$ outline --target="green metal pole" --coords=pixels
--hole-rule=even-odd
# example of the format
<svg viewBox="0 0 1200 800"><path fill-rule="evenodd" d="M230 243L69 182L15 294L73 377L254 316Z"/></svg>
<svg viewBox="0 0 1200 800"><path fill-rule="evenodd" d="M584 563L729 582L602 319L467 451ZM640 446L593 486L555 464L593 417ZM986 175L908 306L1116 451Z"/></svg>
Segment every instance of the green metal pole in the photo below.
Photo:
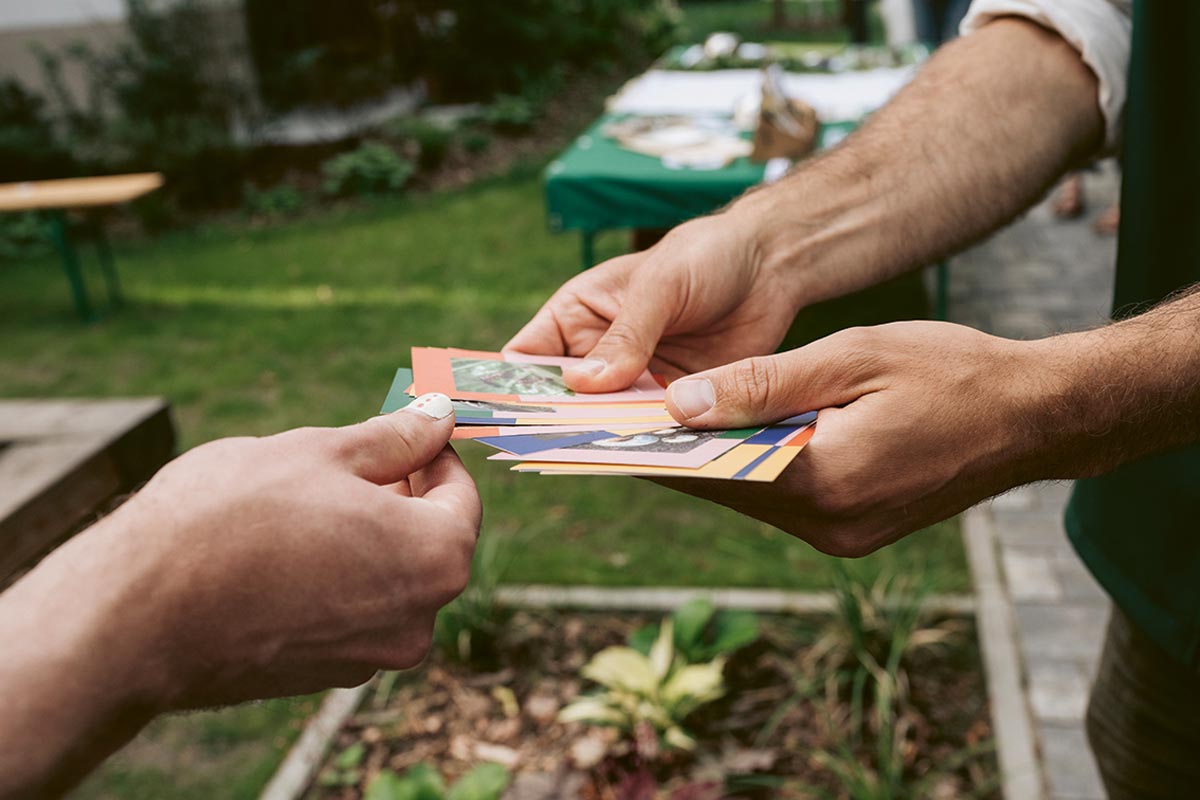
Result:
<svg viewBox="0 0 1200 800"><path fill-rule="evenodd" d="M584 271L595 265L595 231L586 230L581 232L581 271Z"/></svg>
<svg viewBox="0 0 1200 800"><path fill-rule="evenodd" d="M69 223L64 212L60 210L55 210L48 213L51 237L55 247L58 251L63 268L69 282L77 312L83 321L90 322L96 317L88 299L87 292L77 255L71 241Z"/></svg>
<svg viewBox="0 0 1200 800"><path fill-rule="evenodd" d="M94 223L95 246L107 286L110 306L115 308L123 305L123 297L111 250L105 232L102 220L96 219Z"/></svg>

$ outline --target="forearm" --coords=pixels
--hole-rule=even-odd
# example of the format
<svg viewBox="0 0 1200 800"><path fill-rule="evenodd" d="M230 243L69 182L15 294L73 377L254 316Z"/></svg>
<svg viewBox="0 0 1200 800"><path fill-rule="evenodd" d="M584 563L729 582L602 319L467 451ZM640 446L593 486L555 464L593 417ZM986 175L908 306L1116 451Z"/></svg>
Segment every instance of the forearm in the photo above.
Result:
<svg viewBox="0 0 1200 800"><path fill-rule="evenodd" d="M0 597L0 761L0 796L55 796L66 791L100 761L134 735L156 711L156 675L162 674L148 647L152 633L148 616L152 603L135 578L139 554L126 551L122 537L109 518L62 547Z"/></svg>
<svg viewBox="0 0 1200 800"><path fill-rule="evenodd" d="M788 271L797 308L871 285L954 252L1007 223L1041 196L1063 171L1099 149L1105 128L1097 102L1096 78L1072 47L1055 34L1023 20L1005 18L943 48L902 92L845 143L799 167L785 180L747 195L727 210L731 220L756 241L763 268Z"/></svg>
<svg viewBox="0 0 1200 800"><path fill-rule="evenodd" d="M1028 433L1036 442L1032 479L1085 477L1103 473L1123 463L1179 446L1200 442L1200 285L1135 318L1091 331L1054 337L1026 344L1032 364L1042 364L1037 381L1028 391L1035 404L1028 416L1032 428Z"/></svg>

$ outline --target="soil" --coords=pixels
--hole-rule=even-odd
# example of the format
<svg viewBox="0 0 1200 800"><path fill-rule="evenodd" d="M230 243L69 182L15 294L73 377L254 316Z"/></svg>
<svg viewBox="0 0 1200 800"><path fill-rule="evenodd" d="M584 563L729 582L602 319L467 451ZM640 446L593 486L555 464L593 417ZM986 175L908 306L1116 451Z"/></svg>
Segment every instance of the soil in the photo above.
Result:
<svg viewBox="0 0 1200 800"><path fill-rule="evenodd" d="M423 669L397 679L394 672L377 677L362 707L336 736L329 763L354 742L364 743L367 753L349 786L313 786L305 797L326 800L358 799L374 775L384 767L401 772L421 762L434 766L451 782L482 760L502 763L515 775L507 800L538 798L707 800L724 797L811 797L822 789L831 797L848 796L825 760L841 752L852 763L874 764L878 751L871 742L856 745L846 737L849 691L830 682L806 680L805 652L815 638L813 621L764 617L761 639L731 657L725 669L726 697L694 713L684 724L699 743L695 752L641 757L612 730L556 722L557 711L589 686L577 676L587 659L605 646L625 644L629 632L656 619L624 614L520 612L512 619L505 644L483 670L470 668L435 652ZM908 698L899 723L904 780L911 786L925 780L923 798L998 797L985 688L972 630L955 620L960 632L938 647L915 652L906 662Z"/></svg>

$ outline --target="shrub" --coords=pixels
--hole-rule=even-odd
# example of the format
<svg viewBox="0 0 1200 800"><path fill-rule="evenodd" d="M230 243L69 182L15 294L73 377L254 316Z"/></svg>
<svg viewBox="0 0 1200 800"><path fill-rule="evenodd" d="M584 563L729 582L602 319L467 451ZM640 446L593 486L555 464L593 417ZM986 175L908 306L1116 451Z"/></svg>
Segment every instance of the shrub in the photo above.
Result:
<svg viewBox="0 0 1200 800"><path fill-rule="evenodd" d="M252 184L247 184L243 191L243 207L246 213L252 217L261 217L271 219L277 219L293 216L304 209L307 199L303 192L296 187L288 184L281 184L261 190Z"/></svg>
<svg viewBox="0 0 1200 800"><path fill-rule="evenodd" d="M0 215L0 262L15 261L42 253L47 248L48 236L45 223L37 214L30 213Z"/></svg>
<svg viewBox="0 0 1200 800"><path fill-rule="evenodd" d="M417 157L419 165L425 169L433 169L439 166L444 160L453 137L452 132L444 127L417 116L396 118L385 126L385 131L389 136L401 141L415 145L418 153Z"/></svg>
<svg viewBox="0 0 1200 800"><path fill-rule="evenodd" d="M0 182L67 177L76 173L79 165L59 140L45 111L45 100L30 92L13 79L0 80Z"/></svg>
<svg viewBox="0 0 1200 800"><path fill-rule="evenodd" d="M369 784L364 795L365 800L498 800L508 785L510 778L509 774L503 766L494 763L480 764L464 774L453 786L447 788L441 777L432 767L422 763L409 768L402 777L389 769L382 770Z"/></svg>
<svg viewBox="0 0 1200 800"><path fill-rule="evenodd" d="M492 136L485 131L471 128L463 132L461 136L461 142L463 150L472 155L477 155L484 152L490 148L493 142Z"/></svg>
<svg viewBox="0 0 1200 800"><path fill-rule="evenodd" d="M365 196L400 192L416 170L413 164L385 145L377 142L366 142L354 150L331 158L322 165L322 171L325 177L324 189L326 193L338 196Z"/></svg>
<svg viewBox="0 0 1200 800"><path fill-rule="evenodd" d="M562 709L558 720L613 727L632 740L642 758L651 759L661 750L693 750L697 743L683 728L683 721L696 709L723 696L725 692L723 676L724 656L703 664L688 664L676 655L672 620L666 619L647 655L629 647L608 647L596 654L581 670L581 676L600 685L600 691L581 697ZM647 743L647 732L653 742Z"/></svg>
<svg viewBox="0 0 1200 800"><path fill-rule="evenodd" d="M736 610L717 610L708 598L697 598L681 606L672 613L671 620L674 631L674 647L689 664L709 661L719 656L728 656L755 641L759 635L758 617L752 612ZM629 637L630 646L648 656L652 645L659 634L659 627L651 625L636 630Z"/></svg>
<svg viewBox="0 0 1200 800"><path fill-rule="evenodd" d="M511 134L523 133L529 130L537 120L541 110L526 96L501 94L484 110L482 117L485 122L501 132Z"/></svg>

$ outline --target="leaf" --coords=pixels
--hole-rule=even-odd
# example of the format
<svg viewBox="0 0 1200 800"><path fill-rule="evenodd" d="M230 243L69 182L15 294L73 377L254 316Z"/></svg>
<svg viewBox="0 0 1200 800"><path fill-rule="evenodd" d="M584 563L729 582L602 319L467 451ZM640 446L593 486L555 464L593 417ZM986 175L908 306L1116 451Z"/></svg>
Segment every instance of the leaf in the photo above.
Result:
<svg viewBox="0 0 1200 800"><path fill-rule="evenodd" d="M597 653L581 671L582 676L608 687L621 688L647 695L652 694L659 684L659 679L647 658L629 647L609 647Z"/></svg>
<svg viewBox="0 0 1200 800"><path fill-rule="evenodd" d="M446 800L498 800L510 782L509 771L497 763L485 763L477 766L470 770L455 784L447 795Z"/></svg>
<svg viewBox="0 0 1200 800"><path fill-rule="evenodd" d="M666 731L663 738L665 744L674 749L693 750L696 745L696 741L677 726L673 726Z"/></svg>
<svg viewBox="0 0 1200 800"><path fill-rule="evenodd" d="M681 653L690 661L701 660L697 653L698 649L702 644L704 632L715 612L715 607L709 598L699 597L680 606L671 614L675 630L674 642Z"/></svg>
<svg viewBox="0 0 1200 800"><path fill-rule="evenodd" d="M718 658L706 664L690 665L676 672L662 689L662 701L670 706L680 705L690 708L694 708L702 704L718 698L724 694L723 669L725 663L723 658Z"/></svg>
<svg viewBox="0 0 1200 800"><path fill-rule="evenodd" d="M334 763L338 769L351 769L360 765L366 753L366 746L361 742L357 742L347 747L339 754Z"/></svg>
<svg viewBox="0 0 1200 800"><path fill-rule="evenodd" d="M631 648L646 656L649 656L650 650L658 635L659 630L658 626L652 625L645 625L632 632L628 638L628 643Z"/></svg>
<svg viewBox="0 0 1200 800"><path fill-rule="evenodd" d="M412 800L445 800L446 788L439 771L424 763L418 763L407 770L403 780L412 787Z"/></svg>
<svg viewBox="0 0 1200 800"><path fill-rule="evenodd" d="M558 720L563 723L572 722L585 722L602 724L623 725L626 721L625 715L615 708L599 699L592 697L584 697L571 703L561 710L558 715Z"/></svg>
<svg viewBox="0 0 1200 800"><path fill-rule="evenodd" d="M754 642L760 635L758 617L752 612L736 610L732 611L724 611L717 615L713 624L713 642L708 646L706 656L711 657L721 655L728 655Z"/></svg>
<svg viewBox="0 0 1200 800"><path fill-rule="evenodd" d="M674 644L673 623L671 619L665 619L660 628L659 634L652 647L648 657L650 666L655 678L651 691L657 687L659 683L665 679L670 672L674 659Z"/></svg>
<svg viewBox="0 0 1200 800"><path fill-rule="evenodd" d="M416 800L417 796L415 789L411 783L397 775L394 771L386 769L378 773L367 787L364 796L364 800Z"/></svg>

